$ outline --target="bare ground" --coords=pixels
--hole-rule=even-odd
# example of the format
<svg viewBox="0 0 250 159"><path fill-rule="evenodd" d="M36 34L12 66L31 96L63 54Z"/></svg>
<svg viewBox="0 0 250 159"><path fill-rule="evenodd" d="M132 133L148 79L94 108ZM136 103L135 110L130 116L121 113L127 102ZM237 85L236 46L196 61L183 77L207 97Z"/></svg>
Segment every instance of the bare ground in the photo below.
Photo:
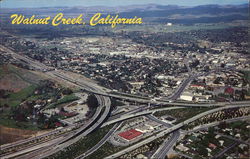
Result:
<svg viewBox="0 0 250 159"><path fill-rule="evenodd" d="M50 131L50 130L37 131L31 130L26 130L14 128L11 128L0 125L0 145L9 143L18 141L19 140L26 139L32 137L38 136L46 133Z"/></svg>

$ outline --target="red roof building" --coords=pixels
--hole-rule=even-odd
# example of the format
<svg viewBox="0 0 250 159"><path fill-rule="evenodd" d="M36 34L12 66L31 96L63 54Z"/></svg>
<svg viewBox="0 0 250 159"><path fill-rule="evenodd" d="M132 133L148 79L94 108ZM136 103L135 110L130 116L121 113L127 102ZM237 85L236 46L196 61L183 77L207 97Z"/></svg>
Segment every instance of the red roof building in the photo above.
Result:
<svg viewBox="0 0 250 159"><path fill-rule="evenodd" d="M212 143L209 143L209 148L216 149L218 147L214 144Z"/></svg>
<svg viewBox="0 0 250 159"><path fill-rule="evenodd" d="M134 129L129 130L124 132L119 133L118 135L123 138L130 141L131 140L141 135L142 135L142 133Z"/></svg>
<svg viewBox="0 0 250 159"><path fill-rule="evenodd" d="M62 123L58 122L56 122L55 125L57 127L61 127L62 125Z"/></svg>
<svg viewBox="0 0 250 159"><path fill-rule="evenodd" d="M71 113L67 112L61 111L60 110L59 115L67 117L72 117L76 115L78 114L74 112L69 112Z"/></svg>
<svg viewBox="0 0 250 159"><path fill-rule="evenodd" d="M200 84L193 84L189 86L192 88L203 89L207 86Z"/></svg>
<svg viewBox="0 0 250 159"><path fill-rule="evenodd" d="M229 87L225 89L225 93L232 95L234 93L234 89L230 87Z"/></svg>

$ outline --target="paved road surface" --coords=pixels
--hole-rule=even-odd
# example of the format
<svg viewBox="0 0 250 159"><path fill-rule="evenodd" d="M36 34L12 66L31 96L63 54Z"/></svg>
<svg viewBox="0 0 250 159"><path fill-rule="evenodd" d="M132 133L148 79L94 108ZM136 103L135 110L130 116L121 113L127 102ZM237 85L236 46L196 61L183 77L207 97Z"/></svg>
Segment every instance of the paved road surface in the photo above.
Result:
<svg viewBox="0 0 250 159"><path fill-rule="evenodd" d="M111 130L101 139L102 140L97 143L99 144L97 144L90 149L86 152L81 155L80 155L75 159L82 159L90 155L100 148L102 145L106 143L106 141L110 139L115 132L116 131L120 128L121 124L122 123L118 123L116 124L115 124Z"/></svg>
<svg viewBox="0 0 250 159"><path fill-rule="evenodd" d="M217 154L213 157L210 159L218 159L219 158L228 151L233 148L237 145L239 144L239 142L235 142L237 143L234 143L229 146Z"/></svg>
<svg viewBox="0 0 250 159"><path fill-rule="evenodd" d="M175 131L181 128L185 125L187 125L192 122L202 117L215 112L227 109L234 108L246 107L250 107L250 105L249 104L245 104L247 105L233 106L221 107L210 110L199 114L183 122L173 126L174 127L169 128L164 131L161 132L151 137L150 137L143 141L133 145L121 151L107 157L105 158L107 159L116 158L135 149L146 144L151 142L156 139L162 137Z"/></svg>

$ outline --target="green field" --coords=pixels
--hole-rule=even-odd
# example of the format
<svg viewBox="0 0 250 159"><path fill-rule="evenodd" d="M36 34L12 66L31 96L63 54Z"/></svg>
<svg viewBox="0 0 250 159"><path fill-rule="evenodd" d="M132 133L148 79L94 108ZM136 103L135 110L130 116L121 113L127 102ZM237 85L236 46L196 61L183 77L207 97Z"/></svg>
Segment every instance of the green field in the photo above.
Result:
<svg viewBox="0 0 250 159"><path fill-rule="evenodd" d="M37 85L31 85L27 87L16 93L11 93L7 94L9 95L7 99L0 99L1 106L4 106L2 105L6 104L10 106L8 109L6 109L0 113L1 116L0 121L0 125L1 125L12 128L16 128L32 130L39 130L38 125L35 124L35 125L30 122L24 121L26 122L18 122L11 118L10 118L12 115L12 108L17 107L25 100L30 97L32 97L32 95L34 91L37 87Z"/></svg>
<svg viewBox="0 0 250 159"><path fill-rule="evenodd" d="M66 95L62 95L63 88L59 85L55 83L45 79L34 73L28 70L16 67L16 66L9 64L10 65L0 66L0 74L1 84L8 82L10 82L10 87L3 87L4 90L1 91L0 105L1 109L0 116L1 116L0 120L0 124L7 127L24 129L33 130L39 130L39 124L44 124L44 123L33 124L31 120L25 119L31 115L34 109L31 105L26 103L30 103L34 104L37 100L41 101L45 104L47 104L47 107L53 108L61 105L62 104L70 102L79 99L74 94ZM52 102L49 106L46 101L51 98L53 103ZM24 106L20 109L19 105L24 102ZM20 116L18 116L20 111L22 111ZM11 89L19 90L16 92ZM25 115L21 114L24 113Z"/></svg>
<svg viewBox="0 0 250 159"><path fill-rule="evenodd" d="M1 99L0 97L0 103L1 103L0 105L8 104L9 106L14 107L18 106L21 103L29 97L31 97L31 96L37 87L37 85L31 85L27 87L16 93L9 93L9 95L7 99Z"/></svg>
<svg viewBox="0 0 250 159"><path fill-rule="evenodd" d="M17 122L14 120L1 117L0 121L0 125L7 126L5 127L15 128L29 130L40 130L37 124L33 124L30 122Z"/></svg>

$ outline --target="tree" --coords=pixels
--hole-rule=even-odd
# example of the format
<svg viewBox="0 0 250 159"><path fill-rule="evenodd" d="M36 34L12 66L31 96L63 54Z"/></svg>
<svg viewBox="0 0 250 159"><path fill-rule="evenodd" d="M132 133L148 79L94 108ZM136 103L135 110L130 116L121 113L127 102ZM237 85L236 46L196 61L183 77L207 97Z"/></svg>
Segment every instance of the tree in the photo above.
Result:
<svg viewBox="0 0 250 159"><path fill-rule="evenodd" d="M74 92L70 89L68 88L64 88L66 89L63 89L62 94L65 95L69 95L73 93Z"/></svg>
<svg viewBox="0 0 250 159"><path fill-rule="evenodd" d="M204 148L201 148L200 150L200 154L205 157L209 156L208 155L208 151Z"/></svg>
<svg viewBox="0 0 250 159"><path fill-rule="evenodd" d="M98 102L96 98L92 93L91 95L89 95L87 100L87 104L89 108L94 108L98 107Z"/></svg>
<svg viewBox="0 0 250 159"><path fill-rule="evenodd" d="M227 123L224 121L222 122L220 122L218 126L220 129L225 129L227 127Z"/></svg>

